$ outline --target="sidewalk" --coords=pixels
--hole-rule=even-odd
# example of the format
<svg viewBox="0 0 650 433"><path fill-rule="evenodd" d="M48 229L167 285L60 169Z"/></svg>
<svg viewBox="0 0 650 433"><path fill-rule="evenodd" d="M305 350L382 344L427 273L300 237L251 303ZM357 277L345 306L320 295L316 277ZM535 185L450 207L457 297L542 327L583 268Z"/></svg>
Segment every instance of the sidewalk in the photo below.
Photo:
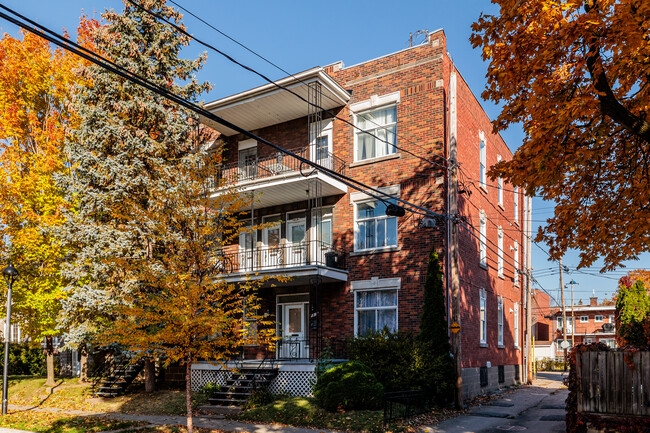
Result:
<svg viewBox="0 0 650 433"><path fill-rule="evenodd" d="M292 427L279 424L270 425L264 424L246 423L222 419L211 416L193 416L193 427L223 430L229 432L269 433L273 432L292 433L339 433L334 431L329 430ZM186 425L186 416L168 416L124 414L112 412L97 412L77 410L64 410L56 408L41 407L37 408L8 404L9 411L15 411L30 410L36 412L42 412L57 413L81 416L100 416L120 420L146 422L153 425ZM0 428L0 433L33 433L28 431Z"/></svg>
<svg viewBox="0 0 650 433"><path fill-rule="evenodd" d="M434 426L423 426L420 431L424 433L469 433L525 430L530 433L537 431L545 433L559 431L563 431L565 411L564 404L567 393L566 389L562 389L563 373L541 373L531 386L524 386L502 397L483 405L472 407L468 414L446 420Z"/></svg>

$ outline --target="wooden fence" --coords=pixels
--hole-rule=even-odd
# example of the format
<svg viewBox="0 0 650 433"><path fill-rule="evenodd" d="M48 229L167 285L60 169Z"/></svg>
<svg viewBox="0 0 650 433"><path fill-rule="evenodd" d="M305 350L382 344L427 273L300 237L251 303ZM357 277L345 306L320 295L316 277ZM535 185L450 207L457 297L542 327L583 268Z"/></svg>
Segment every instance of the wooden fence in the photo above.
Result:
<svg viewBox="0 0 650 433"><path fill-rule="evenodd" d="M598 414L625 415L650 416L650 352L608 352L587 351L577 354L577 396L578 412Z"/></svg>

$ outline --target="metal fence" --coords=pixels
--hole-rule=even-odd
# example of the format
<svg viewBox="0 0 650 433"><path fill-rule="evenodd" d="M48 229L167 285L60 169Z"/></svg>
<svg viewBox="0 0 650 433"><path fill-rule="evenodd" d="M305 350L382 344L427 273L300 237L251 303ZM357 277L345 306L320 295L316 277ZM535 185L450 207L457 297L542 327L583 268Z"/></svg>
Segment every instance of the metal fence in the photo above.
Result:
<svg viewBox="0 0 650 433"><path fill-rule="evenodd" d="M405 419L410 417L428 412L432 409L432 402L425 391L421 390L410 390L406 391L388 392L384 394L383 405L383 417L384 425L393 420L400 419Z"/></svg>

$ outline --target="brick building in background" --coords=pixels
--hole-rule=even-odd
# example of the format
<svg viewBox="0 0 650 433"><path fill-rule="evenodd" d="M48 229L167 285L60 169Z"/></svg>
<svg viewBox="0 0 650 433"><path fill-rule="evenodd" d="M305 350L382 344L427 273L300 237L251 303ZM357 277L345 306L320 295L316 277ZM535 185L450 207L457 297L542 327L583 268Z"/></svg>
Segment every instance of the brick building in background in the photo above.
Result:
<svg viewBox="0 0 650 433"><path fill-rule="evenodd" d="M609 305L599 305L597 296L591 296L589 305L582 305L566 306L567 334L567 340L575 345L579 344L601 342L606 344L612 348L616 347L615 311L616 307L613 303ZM559 345L563 340L563 331L562 310L554 311L554 337L557 353L562 352ZM570 314L573 309L573 322Z"/></svg>
<svg viewBox="0 0 650 433"><path fill-rule="evenodd" d="M487 178L487 169L500 160L510 160L512 153L499 135L493 133L490 120L449 57L443 30L430 33L426 43L348 67L340 62L298 73L275 82L334 114L319 111L289 92L269 84L205 104L211 112L288 150L384 192L439 213L442 217L427 217L407 212L404 217L387 216L385 208L393 199L378 200L368 191L359 191L280 152L221 125L205 123L219 131L225 143L224 166L220 175L253 199L244 218L267 227L254 233L245 233L227 251L227 281L240 282L251 276L286 275L289 281L269 283L261 290L265 310L276 316L278 345L273 357L279 372L270 389L309 395L314 377L314 361L324 349L343 358L340 341L384 328L418 333L428 255L433 247L442 258L446 296L449 301L447 216L448 212L449 100L456 99L460 221L459 250L463 395L468 397L519 381L524 358L523 251L524 197L514 187ZM193 387L198 387L209 381L224 381L218 368L202 362L193 366ZM260 362L261 353L250 347L246 355ZM456 90L450 87L451 74L456 74Z"/></svg>

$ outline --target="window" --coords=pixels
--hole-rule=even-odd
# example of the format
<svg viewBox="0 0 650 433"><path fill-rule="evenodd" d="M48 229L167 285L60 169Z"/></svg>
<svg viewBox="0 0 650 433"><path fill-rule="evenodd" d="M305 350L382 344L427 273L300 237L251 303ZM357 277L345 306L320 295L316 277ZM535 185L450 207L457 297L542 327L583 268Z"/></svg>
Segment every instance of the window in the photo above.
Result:
<svg viewBox="0 0 650 433"><path fill-rule="evenodd" d="M513 317L514 323L514 345L515 347L519 347L519 304L515 302L514 307L514 319Z"/></svg>
<svg viewBox="0 0 650 433"><path fill-rule="evenodd" d="M515 285L519 285L519 249L518 242L514 240L513 244L514 262L514 270L513 281Z"/></svg>
<svg viewBox="0 0 650 433"><path fill-rule="evenodd" d="M584 342L586 344L594 343L595 342L595 338L591 337L585 337Z"/></svg>
<svg viewBox="0 0 650 433"><path fill-rule="evenodd" d="M480 292L480 331L479 329L480 343L482 345L487 345L486 338L487 331L486 322L486 293L485 289L481 289Z"/></svg>
<svg viewBox="0 0 650 433"><path fill-rule="evenodd" d="M499 296L498 301L498 345L503 347L504 341L504 311L503 298Z"/></svg>
<svg viewBox="0 0 650 433"><path fill-rule="evenodd" d="M498 205L503 208L504 207L503 200L503 193L504 195L503 186L503 178L499 177L497 179L497 183L498 189L497 187L498 193ZM501 157L499 154L497 157L497 162L501 162Z"/></svg>
<svg viewBox="0 0 650 433"><path fill-rule="evenodd" d="M257 143L254 139L240 141L238 144L238 159L239 179L242 180L253 179L257 177Z"/></svg>
<svg viewBox="0 0 650 433"><path fill-rule="evenodd" d="M11 323L10 337L9 341L12 342L20 342L21 336L21 332L20 327L18 324L14 323L12 325Z"/></svg>
<svg viewBox="0 0 650 433"><path fill-rule="evenodd" d="M480 139L480 185L484 188L486 188L486 144L485 140L482 136Z"/></svg>
<svg viewBox="0 0 650 433"><path fill-rule="evenodd" d="M562 316L559 316L557 319L557 329L563 329L563 321ZM567 317L566 319L567 325L567 331L569 331L570 332L572 328L572 321L571 317Z"/></svg>
<svg viewBox="0 0 650 433"><path fill-rule="evenodd" d="M360 161L388 155L396 153L396 147L397 105L392 105L387 107L383 107L362 113L356 116L356 126L363 131L356 132L356 161Z"/></svg>
<svg viewBox="0 0 650 433"><path fill-rule="evenodd" d="M597 322L603 322L603 316L601 315L596 315L594 321Z"/></svg>
<svg viewBox="0 0 650 433"><path fill-rule="evenodd" d="M615 315L610 315L609 318L609 323L615 323Z"/></svg>
<svg viewBox="0 0 650 433"><path fill-rule="evenodd" d="M518 187L514 186L514 222L517 223L519 222L519 198Z"/></svg>
<svg viewBox="0 0 650 433"><path fill-rule="evenodd" d="M484 211L480 211L479 219L480 221L480 234L479 238L480 240L480 264L483 266L487 266L487 247L486 242L487 220Z"/></svg>
<svg viewBox="0 0 650 433"><path fill-rule="evenodd" d="M580 323L588 323L589 321L589 316L580 316Z"/></svg>
<svg viewBox="0 0 650 433"><path fill-rule="evenodd" d="M366 202L355 203L356 212L355 233L355 251L367 250L386 247L397 246L397 217L390 217L386 215L386 203L381 201L364 201Z"/></svg>
<svg viewBox="0 0 650 433"><path fill-rule="evenodd" d="M355 309L356 335L362 336L375 331L379 331L385 328L391 331L397 331L397 289L386 289L380 290L355 291Z"/></svg>
<svg viewBox="0 0 650 433"><path fill-rule="evenodd" d="M498 274L499 276L503 277L504 273L504 264L503 243L504 234L503 236L503 230L500 226L498 229L498 262L497 266Z"/></svg>
<svg viewBox="0 0 650 433"><path fill-rule="evenodd" d="M332 120L321 121L319 124L310 124L311 150L311 160L329 169L334 169L334 166L332 156Z"/></svg>

